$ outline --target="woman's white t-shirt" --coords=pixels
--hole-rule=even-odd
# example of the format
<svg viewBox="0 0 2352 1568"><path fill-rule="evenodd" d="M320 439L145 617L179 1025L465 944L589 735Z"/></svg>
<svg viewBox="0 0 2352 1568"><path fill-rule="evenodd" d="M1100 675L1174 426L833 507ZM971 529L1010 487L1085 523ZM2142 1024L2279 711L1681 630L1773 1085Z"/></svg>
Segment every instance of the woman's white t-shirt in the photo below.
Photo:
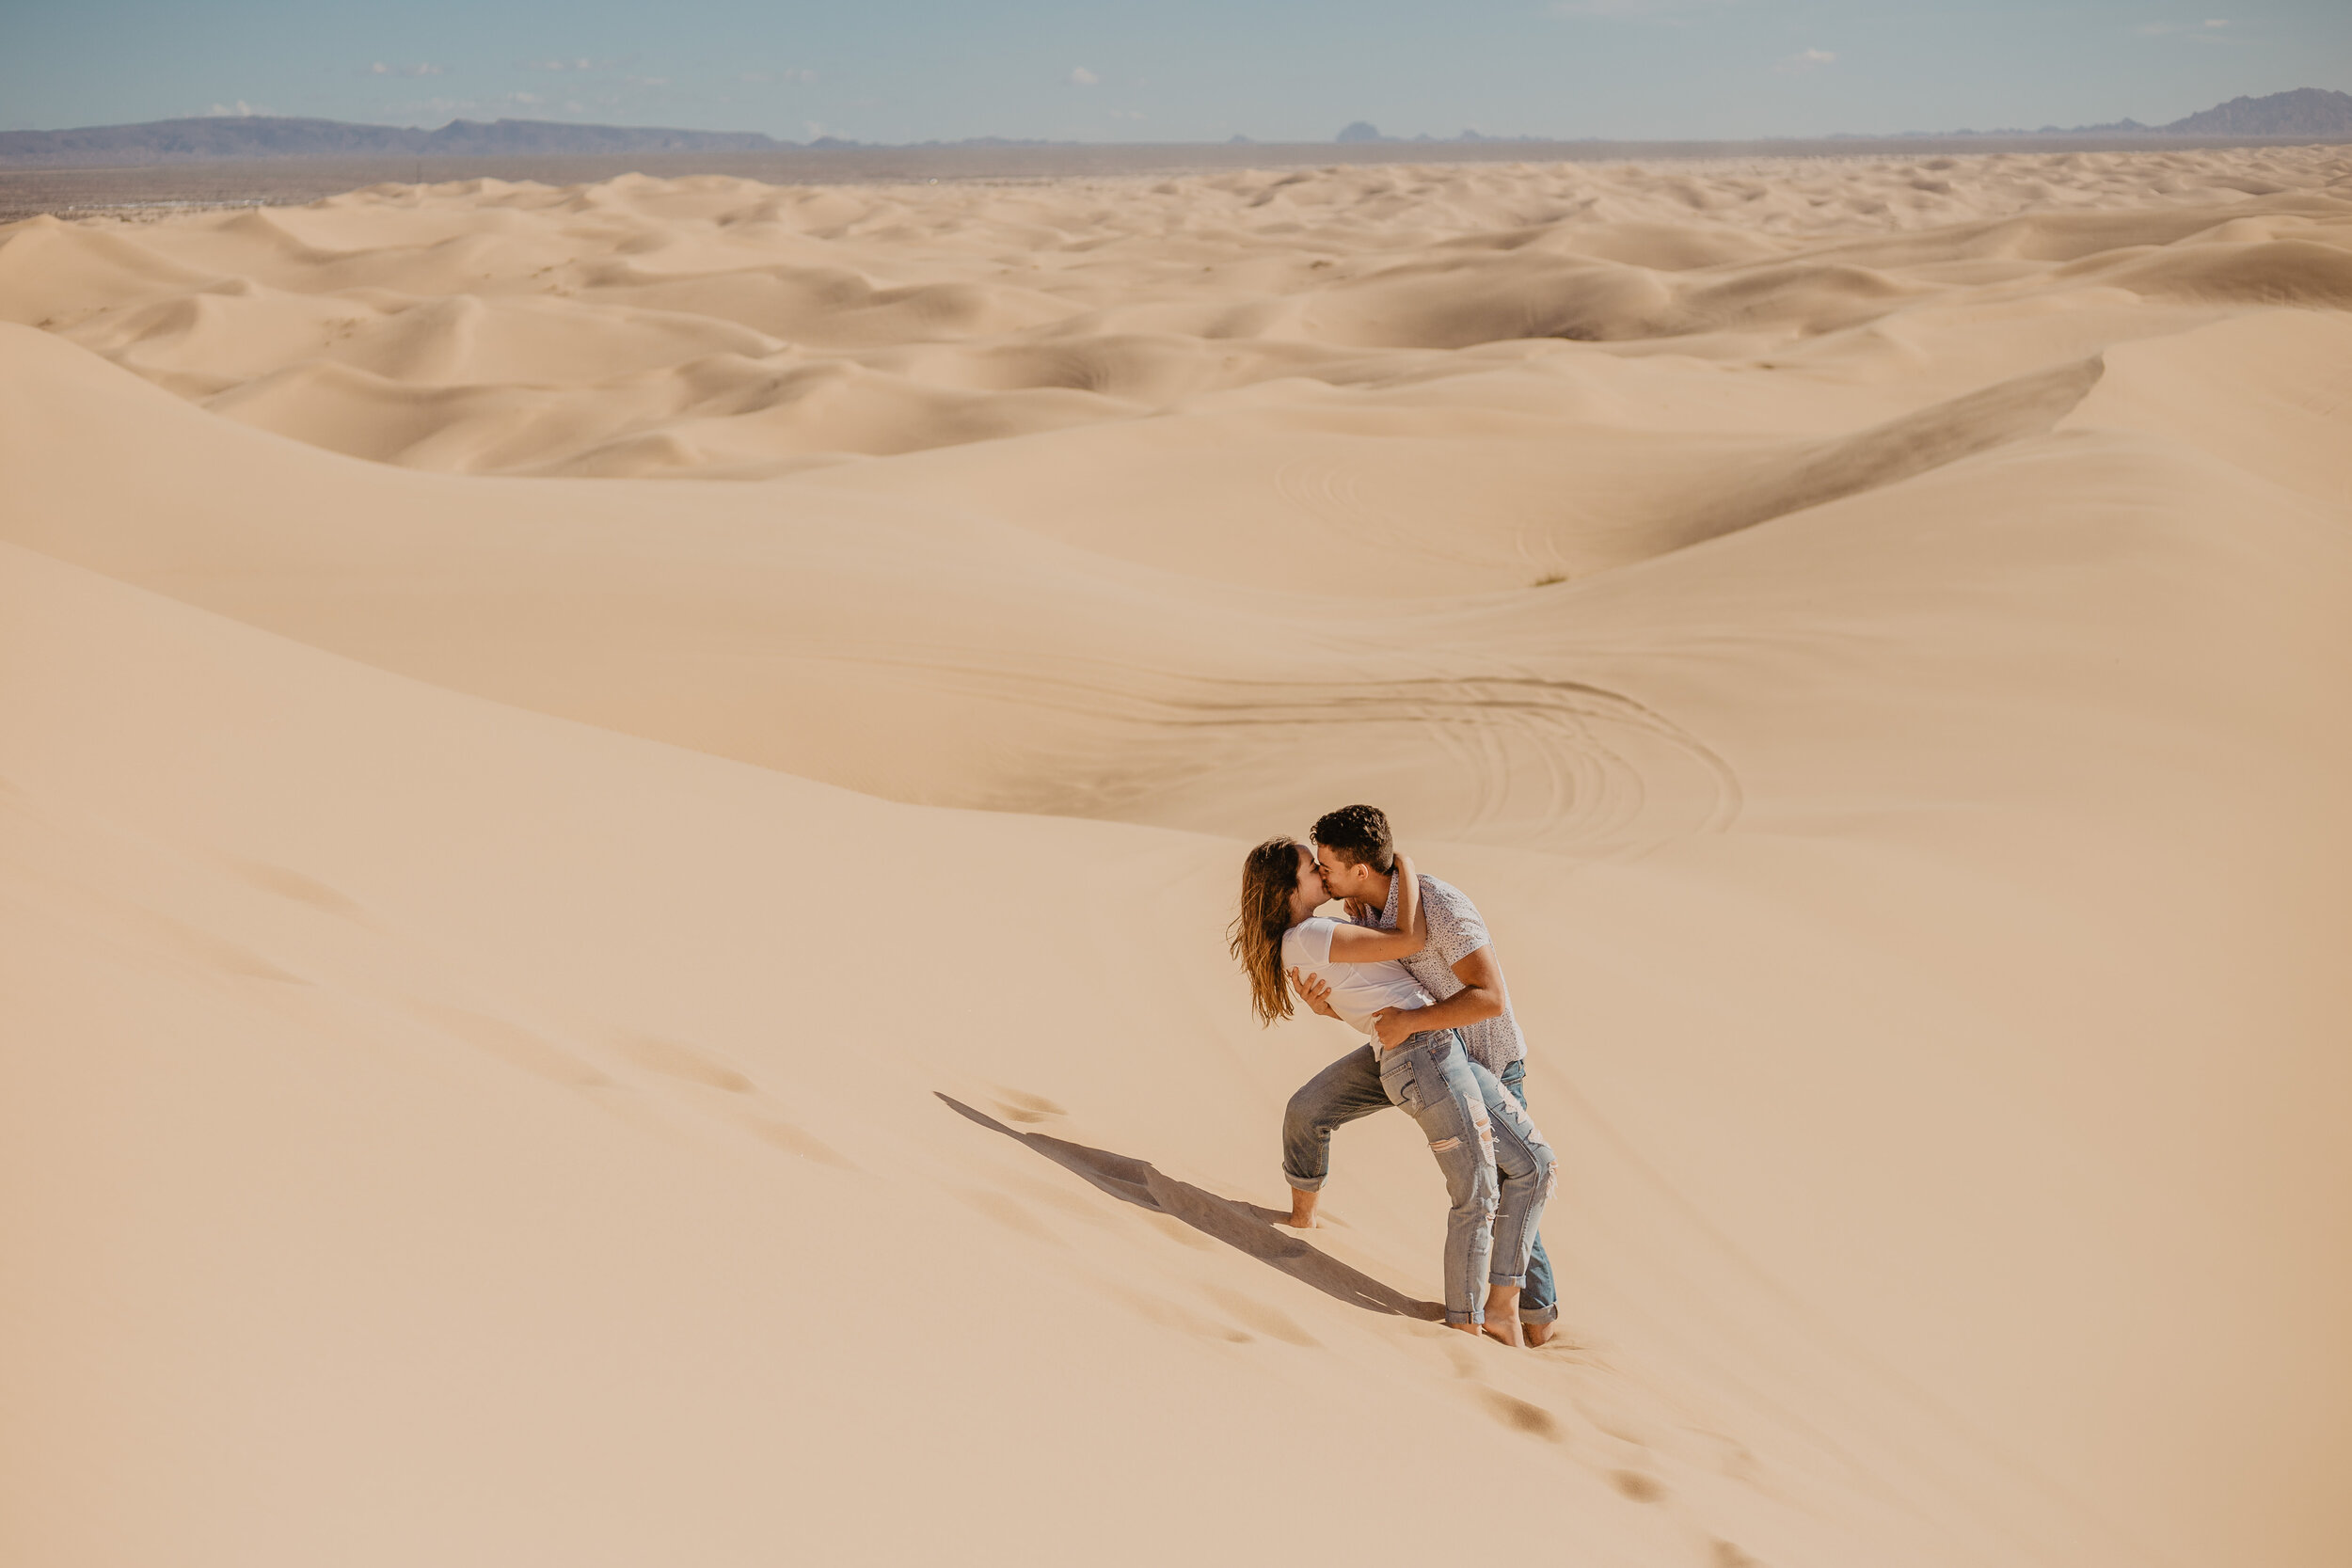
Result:
<svg viewBox="0 0 2352 1568"><path fill-rule="evenodd" d="M1339 922L1317 915L1287 929L1281 942L1284 969L1296 968L1322 980L1330 988L1329 1004L1344 1022L1369 1037L1374 1037L1373 1018L1383 1007L1421 1008L1434 1005L1434 997L1395 959L1358 963L1331 961L1331 946Z"/></svg>

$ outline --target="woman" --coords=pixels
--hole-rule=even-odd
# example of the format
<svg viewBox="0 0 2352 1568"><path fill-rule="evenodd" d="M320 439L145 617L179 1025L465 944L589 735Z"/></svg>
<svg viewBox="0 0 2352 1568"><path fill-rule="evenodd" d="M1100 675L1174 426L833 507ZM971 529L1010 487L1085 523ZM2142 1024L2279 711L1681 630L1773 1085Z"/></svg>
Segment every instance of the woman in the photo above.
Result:
<svg viewBox="0 0 2352 1568"><path fill-rule="evenodd" d="M1373 1017L1386 1008L1419 1009L1435 1001L1397 960L1420 952L1427 941L1418 878L1407 856L1397 855L1398 923L1395 931L1359 926L1314 915L1329 895L1308 847L1283 836L1260 845L1245 860L1240 915L1232 929L1232 947L1251 980L1254 1009L1263 1024L1292 1016L1284 971L1295 967L1328 985L1330 1005L1342 1019L1372 1038L1387 1097L1419 1121L1443 1173L1452 1201L1444 1251L1445 1307L1449 1325L1520 1345L1518 1302L1541 1212L1552 1186L1552 1152L1512 1095L1469 1059L1453 1030L1420 1031L1384 1051L1373 1030Z"/></svg>

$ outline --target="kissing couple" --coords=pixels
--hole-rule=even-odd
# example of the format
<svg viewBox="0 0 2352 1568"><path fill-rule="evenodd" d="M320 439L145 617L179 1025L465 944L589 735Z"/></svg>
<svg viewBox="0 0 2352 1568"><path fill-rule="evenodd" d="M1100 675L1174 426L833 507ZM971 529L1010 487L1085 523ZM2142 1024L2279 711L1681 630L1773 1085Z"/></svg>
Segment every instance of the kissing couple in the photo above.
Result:
<svg viewBox="0 0 2352 1568"><path fill-rule="evenodd" d="M1292 1016L1291 987L1312 1011L1343 1021L1368 1041L1325 1069L1292 1097L1285 1115L1283 1172L1293 1193L1291 1226L1312 1227L1335 1128L1394 1104L1419 1122L1446 1182L1451 1202L1444 1246L1444 1306L1448 1325L1516 1345L1542 1345L1553 1335L1558 1315L1556 1289L1537 1227L1556 1180L1553 1153L1524 1108L1525 1046L1486 926L1468 896L1396 854L1386 815L1372 805L1353 805L1327 814L1313 824L1311 846L1277 836L1248 851L1231 945L1250 981L1254 1012L1264 1025ZM1335 898L1344 903L1344 920L1315 912Z"/></svg>

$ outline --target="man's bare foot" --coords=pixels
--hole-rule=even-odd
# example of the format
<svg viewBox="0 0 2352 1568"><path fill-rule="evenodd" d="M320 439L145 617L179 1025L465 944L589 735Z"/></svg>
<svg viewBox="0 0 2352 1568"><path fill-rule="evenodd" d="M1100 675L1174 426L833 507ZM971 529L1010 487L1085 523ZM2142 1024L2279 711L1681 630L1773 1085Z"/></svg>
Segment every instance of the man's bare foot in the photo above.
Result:
<svg viewBox="0 0 2352 1568"><path fill-rule="evenodd" d="M1292 1212L1288 1219L1276 1221L1295 1228L1311 1229L1321 1227L1316 1216L1316 1210L1319 1199L1319 1192L1306 1192L1294 1188Z"/></svg>
<svg viewBox="0 0 2352 1568"><path fill-rule="evenodd" d="M1557 1331L1557 1321L1549 1323L1524 1323L1520 1325L1527 1347L1537 1348L1547 1343Z"/></svg>
<svg viewBox="0 0 2352 1568"><path fill-rule="evenodd" d="M1445 1326L1469 1334L1474 1337L1483 1334L1483 1325L1472 1323L1454 1323L1449 1321Z"/></svg>

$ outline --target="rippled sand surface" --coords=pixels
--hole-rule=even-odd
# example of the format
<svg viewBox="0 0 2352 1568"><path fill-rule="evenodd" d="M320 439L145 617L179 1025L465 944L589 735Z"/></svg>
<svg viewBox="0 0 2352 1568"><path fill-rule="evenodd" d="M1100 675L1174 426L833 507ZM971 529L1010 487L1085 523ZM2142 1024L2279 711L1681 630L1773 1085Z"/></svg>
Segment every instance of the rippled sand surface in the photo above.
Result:
<svg viewBox="0 0 2352 1568"><path fill-rule="evenodd" d="M1406 1560L1497 1541L1604 1564L2341 1562L2352 1375L2352 151L2324 148L1690 164L1391 166L1057 182L781 188L727 178L372 187L302 207L0 228L0 1250L11 1259L0 1455L33 1500L0 1520L0 1556L103 1562ZM1531 1105L1565 1162L1547 1235L1567 1287L1563 1340L1518 1354L1428 1326L1443 1189L1404 1117L1342 1132L1325 1232L1270 1229L1284 1099L1350 1038L1320 1020L1256 1031L1222 942L1240 850L1358 799L1486 910L1532 1045Z"/></svg>

